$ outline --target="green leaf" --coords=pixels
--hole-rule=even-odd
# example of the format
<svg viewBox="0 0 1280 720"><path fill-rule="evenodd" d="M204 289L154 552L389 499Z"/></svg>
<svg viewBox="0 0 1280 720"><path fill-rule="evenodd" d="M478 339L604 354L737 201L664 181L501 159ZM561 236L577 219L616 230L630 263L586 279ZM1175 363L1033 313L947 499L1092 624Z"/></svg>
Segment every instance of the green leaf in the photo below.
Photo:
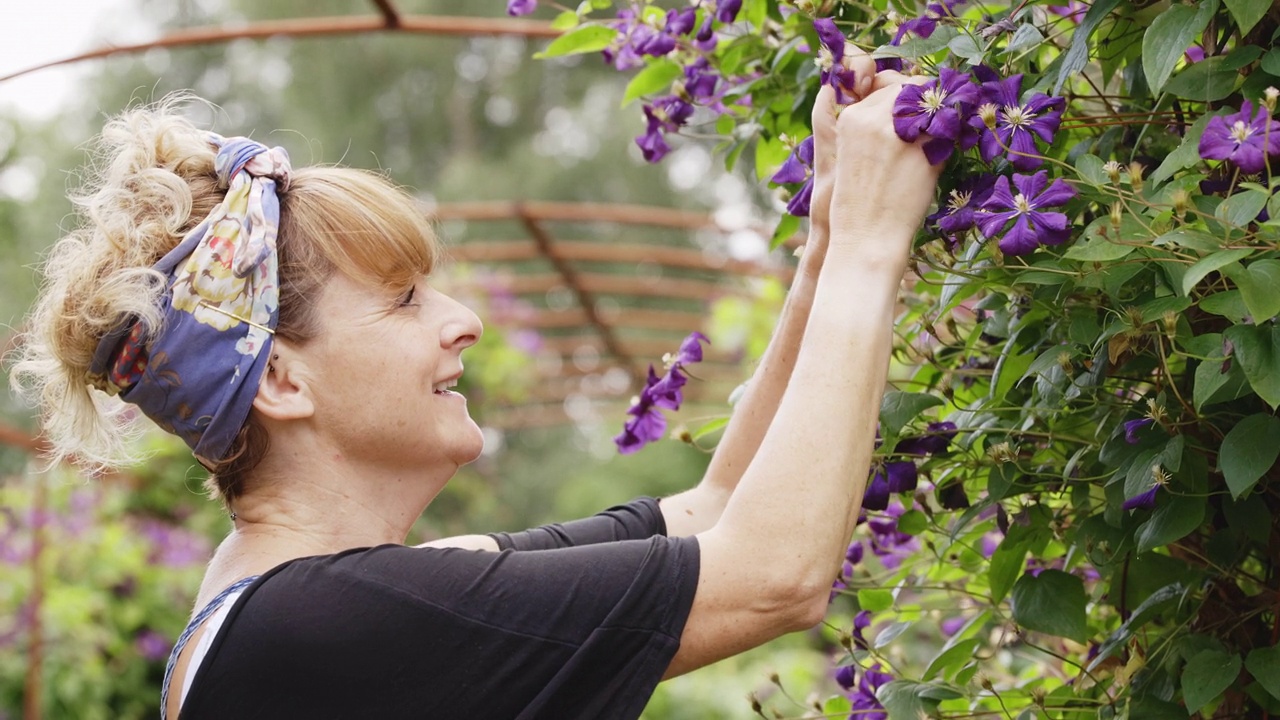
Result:
<svg viewBox="0 0 1280 720"><path fill-rule="evenodd" d="M1018 580L1012 591L1013 619L1020 625L1031 630L1083 642L1087 639L1086 608L1087 598L1081 578L1059 570L1045 569L1037 576L1025 575Z"/></svg>
<svg viewBox="0 0 1280 720"><path fill-rule="evenodd" d="M1251 651L1245 662L1245 666L1253 677L1258 681L1269 694L1280 700L1280 645L1269 647L1258 647Z"/></svg>
<svg viewBox="0 0 1280 720"><path fill-rule="evenodd" d="M1189 715L1194 714L1219 696L1236 681L1242 666L1240 656L1215 649L1206 649L1192 656L1183 668L1181 683L1186 709Z"/></svg>
<svg viewBox="0 0 1280 720"><path fill-rule="evenodd" d="M928 525L928 517L923 513L914 509L904 513L898 520L897 530L901 532L910 535L919 535L927 529Z"/></svg>
<svg viewBox="0 0 1280 720"><path fill-rule="evenodd" d="M1186 591L1185 585L1176 582L1162 587L1151 594L1135 609L1130 617L1099 646L1098 653L1091 661L1087 669L1091 671L1120 647L1126 644L1135 631L1152 619L1161 609Z"/></svg>
<svg viewBox="0 0 1280 720"><path fill-rule="evenodd" d="M923 679L929 679L941 673L951 666L962 663L972 658L974 653L981 645L981 641L976 638L968 638L942 650L931 661L922 676Z"/></svg>
<svg viewBox="0 0 1280 720"><path fill-rule="evenodd" d="M1274 0L1223 0L1239 27L1241 36L1247 35L1250 30L1263 18Z"/></svg>
<svg viewBox="0 0 1280 720"><path fill-rule="evenodd" d="M1240 270L1228 273L1229 277L1238 285L1245 305L1248 309L1254 324L1261 324L1280 313L1280 260L1265 259L1256 261Z"/></svg>
<svg viewBox="0 0 1280 720"><path fill-rule="evenodd" d="M773 175L792 153L792 149L778 137L768 137L760 136L755 145L755 168L757 179L763 180Z"/></svg>
<svg viewBox="0 0 1280 720"><path fill-rule="evenodd" d="M1027 49L1033 48L1041 44L1045 40L1043 35L1032 23L1025 23L1020 25L1011 38L1003 54L1008 55L1014 54Z"/></svg>
<svg viewBox="0 0 1280 720"><path fill-rule="evenodd" d="M560 13L551 23L552 30L565 31L578 25L580 21L578 13L571 11L566 11Z"/></svg>
<svg viewBox="0 0 1280 720"><path fill-rule="evenodd" d="M1064 54L1054 86L1053 95L1059 95L1062 87L1070 77L1084 68L1089 59L1089 39L1103 19L1119 4L1119 0L1095 0L1073 33L1070 47Z"/></svg>
<svg viewBox="0 0 1280 720"><path fill-rule="evenodd" d="M1067 250L1063 257L1070 259L1087 262L1109 262L1121 259L1132 253L1136 248L1130 245L1117 244L1105 237L1099 236L1085 243L1077 243Z"/></svg>
<svg viewBox="0 0 1280 720"><path fill-rule="evenodd" d="M953 55L965 59L969 64L974 65L980 64L984 57L984 52L971 35L965 34L960 34L951 40L948 46Z"/></svg>
<svg viewBox="0 0 1280 720"><path fill-rule="evenodd" d="M1223 513L1231 529L1264 546L1269 542L1272 523L1271 513L1261 495L1251 495L1239 500L1225 501L1222 505Z"/></svg>
<svg viewBox="0 0 1280 720"><path fill-rule="evenodd" d="M1273 410L1280 406L1280 326L1269 326L1235 325L1225 331L1223 335L1234 344L1234 354L1254 390Z"/></svg>
<svg viewBox="0 0 1280 720"><path fill-rule="evenodd" d="M1242 293L1238 289L1219 292L1203 297L1197 305L1206 312L1231 319L1233 323L1242 323L1245 317L1251 314L1244 301Z"/></svg>
<svg viewBox="0 0 1280 720"><path fill-rule="evenodd" d="M1232 400L1250 392L1251 388L1247 379L1239 367L1239 363L1233 363L1228 372L1221 372L1222 359L1218 358L1204 361L1195 370L1195 383L1193 395L1193 401L1197 411L1210 404Z"/></svg>
<svg viewBox="0 0 1280 720"><path fill-rule="evenodd" d="M1210 252L1221 249L1221 241L1213 236L1202 231L1185 228L1179 228L1161 235L1151 243L1155 246L1175 245L1205 252Z"/></svg>
<svg viewBox="0 0 1280 720"><path fill-rule="evenodd" d="M1194 531L1203 522L1205 510L1205 501L1201 498L1180 496L1157 508L1150 518L1138 529L1136 539L1138 552L1142 553L1157 547L1165 546L1182 538Z"/></svg>
<svg viewBox="0 0 1280 720"><path fill-rule="evenodd" d="M1236 227L1245 227L1256 219L1259 213L1266 207L1269 197L1268 193L1251 189L1228 197L1215 209L1215 216L1224 222Z"/></svg>
<svg viewBox="0 0 1280 720"><path fill-rule="evenodd" d="M775 229L770 242L770 249L775 250L797 233L800 227L800 218L789 214L783 214L780 219L778 224Z"/></svg>
<svg viewBox="0 0 1280 720"><path fill-rule="evenodd" d="M1219 456L1219 466L1234 498L1239 498L1249 492L1258 481L1275 463L1280 454L1280 419L1264 413L1259 413L1250 416L1236 424L1223 439Z"/></svg>
<svg viewBox="0 0 1280 720"><path fill-rule="evenodd" d="M907 680L893 680L876 689L876 699L884 706L888 713L888 720L919 720L923 718L934 717L940 700L962 697L959 693L943 685L924 683Z"/></svg>
<svg viewBox="0 0 1280 720"><path fill-rule="evenodd" d="M886 646L898 637L913 625L913 622L899 621L890 624L879 632L872 642L872 647L878 649Z"/></svg>
<svg viewBox="0 0 1280 720"><path fill-rule="evenodd" d="M948 26L938 26L932 35L928 38L914 37L903 42L899 45L887 45L877 48L870 56L875 59L892 58L903 58L913 60L932 54L948 47L949 43L960 33L956 28Z"/></svg>
<svg viewBox="0 0 1280 720"><path fill-rule="evenodd" d="M857 594L858 604L861 609L873 612L880 612L888 609L893 606L894 599L891 591L882 589L858 589Z"/></svg>
<svg viewBox="0 0 1280 720"><path fill-rule="evenodd" d="M999 603L1013 586L1024 566L1026 556L1030 543L1025 540L1018 542L1010 542L1007 537L997 548L993 554L989 564L988 575L993 601Z"/></svg>
<svg viewBox="0 0 1280 720"><path fill-rule="evenodd" d="M1185 51L1205 28L1216 7L1216 3L1204 2L1199 9L1184 5L1173 5L1153 20L1144 35L1142 45L1142 63L1147 81L1153 95L1161 91Z"/></svg>
<svg viewBox="0 0 1280 720"><path fill-rule="evenodd" d="M943 400L935 396L924 393L916 393L900 391L888 391L883 398L880 413L881 431L882 437L897 436L905 425L926 409L944 404Z"/></svg>
<svg viewBox="0 0 1280 720"><path fill-rule="evenodd" d="M1076 170L1081 177L1090 183L1097 186L1105 186L1110 184L1110 180L1104 169L1104 161L1096 155L1088 154L1084 154L1077 159L1076 164Z"/></svg>
<svg viewBox="0 0 1280 720"><path fill-rule="evenodd" d="M1273 48L1264 55L1261 60L1261 66L1263 70L1272 75L1280 75L1280 47Z"/></svg>
<svg viewBox="0 0 1280 720"><path fill-rule="evenodd" d="M1183 295L1189 295L1198 282L1210 273L1219 270L1225 266L1249 256L1255 251L1249 248L1239 248L1228 250L1222 250L1211 254L1201 259L1189 268L1184 278L1181 290Z"/></svg>
<svg viewBox="0 0 1280 720"><path fill-rule="evenodd" d="M1169 154L1153 172L1148 176L1149 181L1155 184L1160 183L1172 176L1177 171L1194 165L1201 161L1198 149L1200 140L1209 121L1214 117L1226 114L1231 111L1226 108L1221 108L1214 112L1202 115L1195 121L1187 131L1183 140L1175 150Z"/></svg>
<svg viewBox="0 0 1280 720"><path fill-rule="evenodd" d="M666 58L662 58L649 64L632 78L625 89L622 105L626 106L638 98L667 89L675 79L681 75L682 67L673 61Z"/></svg>
<svg viewBox="0 0 1280 720"><path fill-rule="evenodd" d="M1221 100L1233 93L1239 76L1237 70L1228 68L1225 62L1227 58L1216 56L1194 64L1182 71L1165 85L1164 91L1184 99L1206 102Z"/></svg>
<svg viewBox="0 0 1280 720"><path fill-rule="evenodd" d="M605 49L618 36L618 31L613 28L599 25L582 25L560 36L550 43L546 49L533 55L536 59L541 59L593 52Z"/></svg>

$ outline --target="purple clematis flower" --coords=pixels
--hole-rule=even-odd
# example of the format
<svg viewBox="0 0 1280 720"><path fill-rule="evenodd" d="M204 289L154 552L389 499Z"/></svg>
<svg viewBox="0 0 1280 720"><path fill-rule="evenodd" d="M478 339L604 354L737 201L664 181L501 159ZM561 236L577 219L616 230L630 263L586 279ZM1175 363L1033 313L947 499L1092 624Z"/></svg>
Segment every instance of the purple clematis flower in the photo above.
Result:
<svg viewBox="0 0 1280 720"><path fill-rule="evenodd" d="M818 62L821 72L820 79L821 83L831 85L836 94L836 101L841 104L848 104L854 101L853 95L856 87L856 74L845 62L846 38L831 18L814 19L814 27L821 43Z"/></svg>
<svg viewBox="0 0 1280 720"><path fill-rule="evenodd" d="M980 207L990 198L997 176L989 175L976 175L965 179L958 188L951 191L946 204L939 207L938 211L926 218L927 226L936 228L952 249L958 246L962 234L975 226Z"/></svg>
<svg viewBox="0 0 1280 720"><path fill-rule="evenodd" d="M851 634L852 639L856 647L868 650L869 644L864 635L864 631L870 627L872 612L864 610L857 613L854 618L853 627Z"/></svg>
<svg viewBox="0 0 1280 720"><path fill-rule="evenodd" d="M688 35L693 29L695 25L697 7L690 6L679 10L673 9L668 11L664 31L671 35Z"/></svg>
<svg viewBox="0 0 1280 720"><path fill-rule="evenodd" d="M701 361L703 354L701 343L710 341L701 333L695 332L686 337L664 375L659 376L650 364L645 386L627 413L632 417L625 422L623 431L613 439L621 455L634 453L648 443L661 439L665 432L667 424L666 418L658 409L678 410L683 400L682 389L688 381L683 366Z"/></svg>
<svg viewBox="0 0 1280 720"><path fill-rule="evenodd" d="M1253 174L1261 172L1265 165L1267 156L1280 155L1280 122L1273 121L1266 107L1259 107L1255 113L1251 102L1245 99L1239 112L1231 115L1215 117L1209 121L1201 138L1199 146L1199 155L1204 159L1229 160L1245 174Z"/></svg>
<svg viewBox="0 0 1280 720"><path fill-rule="evenodd" d="M978 216L977 223L984 236L989 239L1003 232L1011 219L1014 226L998 240L1001 251L1009 255L1024 255L1034 251L1040 244L1057 245L1066 240L1070 234L1067 215L1057 212L1044 212L1043 208L1061 206L1077 195L1076 190L1059 178L1048 184L1047 171L1041 171L1029 176L1014 173L1013 184L1017 191L1016 195L1011 191L1009 178L1001 176L997 181L991 195Z"/></svg>
<svg viewBox="0 0 1280 720"><path fill-rule="evenodd" d="M537 0L509 0L507 6L507 13L512 16L522 16L530 14L537 8Z"/></svg>
<svg viewBox="0 0 1280 720"><path fill-rule="evenodd" d="M949 68L942 68L938 77L921 85L905 84L896 98L893 110L895 132L904 141L913 142L923 133L931 137L922 147L930 164L940 164L950 157L957 141L966 127L965 123L979 97L978 87L972 83L972 77Z"/></svg>
<svg viewBox="0 0 1280 720"><path fill-rule="evenodd" d="M900 493L914 491L918 484L918 472L916 464L912 461L902 461L900 462L888 462L884 464L884 472L890 493Z"/></svg>
<svg viewBox="0 0 1280 720"><path fill-rule="evenodd" d="M889 484L882 471L876 471L865 490L862 505L862 510L885 510L888 506L890 495Z"/></svg>
<svg viewBox="0 0 1280 720"><path fill-rule="evenodd" d="M981 118L975 115L969 119L970 125L981 134L978 144L982 159L989 163L1008 148L1008 159L1015 169L1025 172L1038 168L1044 162L1037 155L1037 147L1033 136L1037 136L1047 144L1051 144L1060 124L1065 102L1063 98L1037 94L1022 105L1019 100L1022 73L1002 80L988 68L976 68L975 75L984 80L982 86L983 102L994 104L997 110L995 131L986 128Z"/></svg>
<svg viewBox="0 0 1280 720"><path fill-rule="evenodd" d="M865 551L864 545L859 541L855 541L847 547L845 559L851 565L856 565L860 563L864 557Z"/></svg>
<svg viewBox="0 0 1280 720"><path fill-rule="evenodd" d="M893 676L882 671L878 663L863 672L858 684L857 690L849 695L851 702L851 711L850 718L856 718L860 720L887 720L888 714L885 708L876 698L876 692L879 687L893 680Z"/></svg>
<svg viewBox="0 0 1280 720"><path fill-rule="evenodd" d="M702 333L695 331L688 336L681 344L674 362L674 368L684 364L701 362L703 358L703 351L701 343L710 343L709 339Z"/></svg>
<svg viewBox="0 0 1280 720"><path fill-rule="evenodd" d="M693 105L674 95L656 99L652 104L643 105L643 110L646 120L646 132L634 139L645 160L651 163L657 163L671 150L665 139L665 134L676 131L688 121L694 110Z"/></svg>
<svg viewBox="0 0 1280 720"><path fill-rule="evenodd" d="M927 5L925 14L919 17L908 20L901 24L896 35L894 45L909 32L926 39L931 36L935 30L939 21L955 17L954 8L966 0L944 0L940 3L931 3Z"/></svg>
<svg viewBox="0 0 1280 720"><path fill-rule="evenodd" d="M835 680L839 686L846 690L852 690L857 680L856 679L853 666L849 665L844 665L837 668L834 675Z"/></svg>
<svg viewBox="0 0 1280 720"><path fill-rule="evenodd" d="M1142 509L1152 509L1155 505L1155 496L1160 486L1154 483L1149 489L1138 495L1124 501L1122 507L1125 510Z"/></svg>
<svg viewBox="0 0 1280 720"><path fill-rule="evenodd" d="M719 22L727 24L732 23L736 20L742 6L742 0L719 0L717 4L715 16Z"/></svg>
<svg viewBox="0 0 1280 720"><path fill-rule="evenodd" d="M895 452L899 454L922 456L938 454L946 451L951 441L957 433L957 427L953 422L947 421L932 422L927 425L927 435L902 440L896 445Z"/></svg>
<svg viewBox="0 0 1280 720"><path fill-rule="evenodd" d="M1136 444L1140 441L1139 434L1141 429L1150 425L1154 422L1152 418L1140 418L1138 419L1130 420L1123 423L1125 438L1127 443L1132 444Z"/></svg>
<svg viewBox="0 0 1280 720"><path fill-rule="evenodd" d="M1046 8L1050 13L1060 16L1077 25L1083 18L1090 6L1082 0L1069 0L1068 4L1064 5L1053 5Z"/></svg>
<svg viewBox="0 0 1280 720"><path fill-rule="evenodd" d="M706 57L700 56L693 62L685 67L683 72L685 93L694 100L705 102L714 98L719 79L719 75L715 73Z"/></svg>
<svg viewBox="0 0 1280 720"><path fill-rule="evenodd" d="M796 146L792 154L771 179L775 184L791 184L803 182L803 187L793 195L787 206L787 213L799 217L805 217L809 215L813 185L813 166L814 152L813 137L810 136Z"/></svg>
<svg viewBox="0 0 1280 720"><path fill-rule="evenodd" d="M937 490L937 496L939 504L945 509L952 510L964 509L970 507L970 501L965 490L962 482L954 482Z"/></svg>

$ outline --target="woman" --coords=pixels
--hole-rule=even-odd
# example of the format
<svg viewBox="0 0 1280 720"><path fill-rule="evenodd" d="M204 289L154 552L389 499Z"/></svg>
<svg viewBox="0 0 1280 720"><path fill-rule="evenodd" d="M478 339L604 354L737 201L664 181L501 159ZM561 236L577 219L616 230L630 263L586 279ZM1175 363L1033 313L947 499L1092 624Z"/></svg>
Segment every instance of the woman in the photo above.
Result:
<svg viewBox="0 0 1280 720"><path fill-rule="evenodd" d="M777 331L704 477L695 488L657 502L645 498L585 520L518 533L452 538L413 549L402 544L412 524L458 468L479 456L483 440L462 396L449 390L463 372L462 351L481 338L479 319L428 283L437 250L431 229L406 195L377 176L340 168L291 169L282 150L202 133L165 106L126 113L104 130L105 163L93 192L79 199L88 222L54 247L15 379L42 402L46 430L59 455L101 465L120 455L122 405L104 401L115 394L185 440L211 473L210 488L230 509L235 526L210 563L191 624L175 648L166 676L163 712L186 720L236 717L635 718L657 683L818 622L858 513L887 366L893 306L914 232L926 210L937 176L918 148L895 137L889 111L903 76L880 73L861 55L856 104L839 111L826 87L814 106L815 174L810 240Z"/></svg>

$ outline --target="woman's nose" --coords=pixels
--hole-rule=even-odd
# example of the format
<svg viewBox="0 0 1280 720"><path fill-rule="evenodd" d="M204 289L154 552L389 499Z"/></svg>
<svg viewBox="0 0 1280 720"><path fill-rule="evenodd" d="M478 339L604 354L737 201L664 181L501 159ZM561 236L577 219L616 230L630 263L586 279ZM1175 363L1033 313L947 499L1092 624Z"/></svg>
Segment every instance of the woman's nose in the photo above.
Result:
<svg viewBox="0 0 1280 720"><path fill-rule="evenodd" d="M442 328L441 341L443 347L450 348L464 349L477 343L483 333L483 325L478 315L465 305L451 297L440 293L447 310L448 319Z"/></svg>

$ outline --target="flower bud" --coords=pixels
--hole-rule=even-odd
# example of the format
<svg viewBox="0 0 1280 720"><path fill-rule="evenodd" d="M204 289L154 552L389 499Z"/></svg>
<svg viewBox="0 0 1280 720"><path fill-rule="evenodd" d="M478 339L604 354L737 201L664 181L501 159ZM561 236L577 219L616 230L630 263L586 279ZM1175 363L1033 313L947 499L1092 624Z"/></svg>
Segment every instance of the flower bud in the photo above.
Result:
<svg viewBox="0 0 1280 720"><path fill-rule="evenodd" d="M1140 193L1143 188L1143 178L1144 166L1138 162L1134 162L1129 165L1130 184L1135 193Z"/></svg>
<svg viewBox="0 0 1280 720"><path fill-rule="evenodd" d="M993 691L994 689L993 683L985 673L978 673L976 679L982 688L988 691Z"/></svg>
<svg viewBox="0 0 1280 720"><path fill-rule="evenodd" d="M1120 202L1116 202L1111 205L1110 212L1110 225L1116 232L1118 239L1123 217L1123 207Z"/></svg>
<svg viewBox="0 0 1280 720"><path fill-rule="evenodd" d="M1074 369L1071 361L1072 357L1070 353L1064 350L1058 353L1056 360L1059 367L1065 374L1070 375Z"/></svg>
<svg viewBox="0 0 1280 720"><path fill-rule="evenodd" d="M994 130L996 126L998 107L993 103L985 103L978 108L978 114L985 126L989 129Z"/></svg>
<svg viewBox="0 0 1280 720"><path fill-rule="evenodd" d="M1165 330L1166 336L1171 339L1176 337L1178 316L1172 311L1165 311L1162 316L1162 321Z"/></svg>
<svg viewBox="0 0 1280 720"><path fill-rule="evenodd" d="M1118 185L1120 181L1121 173L1121 166L1119 162L1112 159L1104 164L1103 169L1107 174L1111 182Z"/></svg>
<svg viewBox="0 0 1280 720"><path fill-rule="evenodd" d="M1268 86L1264 91L1262 99L1262 104L1267 107L1270 112L1274 112L1277 104L1277 98L1280 97L1280 90L1272 86Z"/></svg>
<svg viewBox="0 0 1280 720"><path fill-rule="evenodd" d="M772 672L769 676L769 682L777 686L781 687L780 677L777 672Z"/></svg>
<svg viewBox="0 0 1280 720"><path fill-rule="evenodd" d="M1189 192L1183 189L1178 189L1172 193L1171 198L1175 215L1181 220L1184 219L1186 212L1190 205L1191 199Z"/></svg>
<svg viewBox="0 0 1280 720"><path fill-rule="evenodd" d="M1004 464L1014 461L1016 456L1008 442L1002 442L991 446L987 452L988 457L997 464Z"/></svg>
<svg viewBox="0 0 1280 720"><path fill-rule="evenodd" d="M762 706L754 692L750 692L747 696L753 712L763 717Z"/></svg>

